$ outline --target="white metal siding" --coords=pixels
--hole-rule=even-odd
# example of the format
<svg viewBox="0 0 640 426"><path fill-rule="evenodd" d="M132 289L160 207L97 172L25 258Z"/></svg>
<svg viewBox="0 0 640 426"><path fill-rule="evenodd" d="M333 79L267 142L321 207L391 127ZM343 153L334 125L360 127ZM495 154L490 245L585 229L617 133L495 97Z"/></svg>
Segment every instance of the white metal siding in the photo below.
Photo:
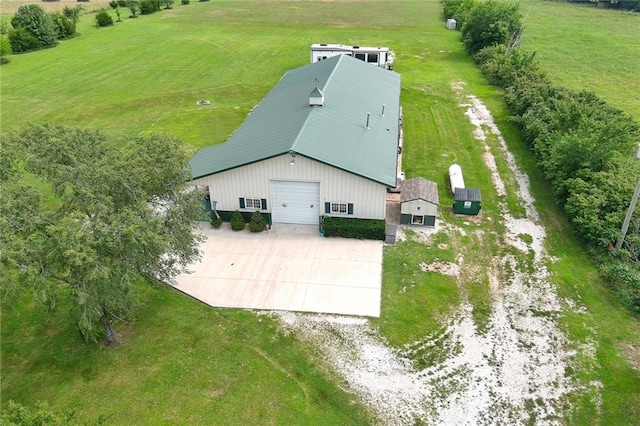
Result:
<svg viewBox="0 0 640 426"><path fill-rule="evenodd" d="M401 214L422 215L432 216L436 216L437 212L437 207L435 204L422 200L413 200L401 203Z"/></svg>
<svg viewBox="0 0 640 426"><path fill-rule="evenodd" d="M194 180L193 184L210 186L211 201L217 201L217 210L228 211L240 210L238 197L265 198L272 201L270 181L320 182L320 214L324 213L323 206L325 202L354 203L354 217L372 219L384 219L386 207L386 186L370 180L299 155L295 159L295 165L290 165L291 156L286 154L235 169ZM268 203L268 211L273 212L271 203Z"/></svg>
<svg viewBox="0 0 640 426"><path fill-rule="evenodd" d="M315 224L319 223L320 210L319 205L320 189L320 184L316 182L301 182L279 181L271 181L271 191L272 219L274 223Z"/></svg>

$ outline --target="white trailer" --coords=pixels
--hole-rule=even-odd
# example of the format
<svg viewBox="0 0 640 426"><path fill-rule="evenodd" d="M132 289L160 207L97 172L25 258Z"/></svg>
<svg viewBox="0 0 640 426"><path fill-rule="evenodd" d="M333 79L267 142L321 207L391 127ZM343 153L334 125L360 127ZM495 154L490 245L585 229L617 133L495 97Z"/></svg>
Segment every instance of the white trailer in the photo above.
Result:
<svg viewBox="0 0 640 426"><path fill-rule="evenodd" d="M461 168L458 164L454 164L449 167L449 173L451 190L454 195L456 188L464 189L465 185Z"/></svg>
<svg viewBox="0 0 640 426"><path fill-rule="evenodd" d="M390 51L388 47L378 47L350 46L339 44L332 44L319 43L311 45L310 52L311 64L337 55L345 54L382 68L392 70L395 56L394 52Z"/></svg>

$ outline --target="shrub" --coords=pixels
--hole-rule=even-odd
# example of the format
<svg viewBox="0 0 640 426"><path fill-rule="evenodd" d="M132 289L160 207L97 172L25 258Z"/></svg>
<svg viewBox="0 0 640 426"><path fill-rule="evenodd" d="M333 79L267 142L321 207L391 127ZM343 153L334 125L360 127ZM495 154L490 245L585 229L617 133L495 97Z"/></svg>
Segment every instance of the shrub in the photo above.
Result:
<svg viewBox="0 0 640 426"><path fill-rule="evenodd" d="M513 85L518 79L535 80L540 78L540 74L535 52L530 53L518 48L510 48L502 44L501 45L485 47L478 52L474 57L475 61L479 64L483 73L487 78L491 84L503 87L507 87Z"/></svg>
<svg viewBox="0 0 640 426"><path fill-rule="evenodd" d="M40 49L42 46L40 42L24 28L19 27L13 29L9 31L8 38L12 52L15 53L20 53Z"/></svg>
<svg viewBox="0 0 640 426"><path fill-rule="evenodd" d="M266 221L260 211L255 211L252 215L249 224L249 228L251 232L263 232L266 226Z"/></svg>
<svg viewBox="0 0 640 426"><path fill-rule="evenodd" d="M9 62L8 58L5 57L9 55L13 52L12 51L11 45L9 41L8 36L2 35L0 35L0 64L5 64Z"/></svg>
<svg viewBox="0 0 640 426"><path fill-rule="evenodd" d="M155 0L143 0L141 1L140 2L140 14L143 15L148 15L156 12L160 10L160 2Z"/></svg>
<svg viewBox="0 0 640 426"><path fill-rule="evenodd" d="M129 8L131 13L130 18L137 18L137 14L140 9L140 2L137 0L126 0L126 4L128 8Z"/></svg>
<svg viewBox="0 0 640 426"><path fill-rule="evenodd" d="M81 5L76 5L75 7L71 8L67 6L64 7L63 11L63 15L72 21L74 25L74 30L75 32L75 27L77 24L79 20L79 18L84 9Z"/></svg>
<svg viewBox="0 0 640 426"><path fill-rule="evenodd" d="M74 22L69 18L63 14L59 12L54 13L50 14L55 27L56 27L57 33L59 39L66 39L70 38L74 36L76 31L76 26Z"/></svg>
<svg viewBox="0 0 640 426"><path fill-rule="evenodd" d="M452 18L456 20L457 28L461 28L464 23L475 5L476 5L478 0L443 0L444 11L444 15L445 19Z"/></svg>
<svg viewBox="0 0 640 426"><path fill-rule="evenodd" d="M330 237L338 237L362 239L381 240L385 240L386 228L385 220L347 218L324 216L322 222L322 226L325 236Z"/></svg>
<svg viewBox="0 0 640 426"><path fill-rule="evenodd" d="M96 13L95 20L96 24L98 27L102 27L113 26L114 24L113 18L111 16L105 9L101 9Z"/></svg>
<svg viewBox="0 0 640 426"><path fill-rule="evenodd" d="M38 41L40 47L50 47L55 45L57 33L51 17L38 5L30 4L32 5L20 6L11 21L12 26L16 29L23 28Z"/></svg>
<svg viewBox="0 0 640 426"><path fill-rule="evenodd" d="M223 219L219 217L213 216L210 222L213 228L218 229L220 228L223 222Z"/></svg>
<svg viewBox="0 0 640 426"><path fill-rule="evenodd" d="M604 263L601 269L602 274L607 280L608 284L622 303L636 315L640 315L640 273L630 265L618 262Z"/></svg>
<svg viewBox="0 0 640 426"><path fill-rule="evenodd" d="M243 230L245 226L245 220L240 212L236 210L236 211L232 213L230 221L231 226L232 230L236 231Z"/></svg>
<svg viewBox="0 0 640 426"><path fill-rule="evenodd" d="M69 425L76 424L79 419L75 410L69 410L65 412L57 412L50 408L48 404L44 402L37 402L35 406L31 407L24 406L11 400L9 400L0 417L0 424L15 425Z"/></svg>
<svg viewBox="0 0 640 426"><path fill-rule="evenodd" d="M181 4L184 5L188 5L190 2L190 0L181 0Z"/></svg>
<svg viewBox="0 0 640 426"><path fill-rule="evenodd" d="M502 44L511 46L518 39L522 29L522 16L517 3L502 2L495 0L489 0L486 2L479 2L472 8L461 28L462 38L465 47L470 54L474 55L482 49L486 47L495 46Z"/></svg>

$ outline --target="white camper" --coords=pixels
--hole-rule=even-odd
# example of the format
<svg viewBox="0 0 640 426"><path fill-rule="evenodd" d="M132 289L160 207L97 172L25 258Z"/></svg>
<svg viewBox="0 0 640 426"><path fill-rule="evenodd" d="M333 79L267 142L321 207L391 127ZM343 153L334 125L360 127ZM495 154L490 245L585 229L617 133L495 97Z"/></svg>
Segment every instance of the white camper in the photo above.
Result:
<svg viewBox="0 0 640 426"><path fill-rule="evenodd" d="M354 57L363 61L382 68L392 70L395 55L393 51L390 51L388 47L377 47L353 46L338 44L317 43L311 45L310 50L311 64L334 56L344 54Z"/></svg>

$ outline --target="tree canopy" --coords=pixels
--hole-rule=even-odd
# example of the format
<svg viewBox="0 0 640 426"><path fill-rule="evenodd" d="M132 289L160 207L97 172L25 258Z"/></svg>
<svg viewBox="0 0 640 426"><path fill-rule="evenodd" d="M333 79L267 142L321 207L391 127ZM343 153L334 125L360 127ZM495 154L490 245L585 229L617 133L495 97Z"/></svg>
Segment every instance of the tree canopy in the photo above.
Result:
<svg viewBox="0 0 640 426"><path fill-rule="evenodd" d="M462 40L468 52L472 55L474 55L484 48L492 46L502 45L509 45L511 40L517 39L522 30L522 15L520 11L518 3L504 2L493 0L489 0L484 2L471 3L471 9L465 19L461 29Z"/></svg>
<svg viewBox="0 0 640 426"><path fill-rule="evenodd" d="M75 307L74 317L85 340L96 340L105 335L109 343L116 341L114 325L115 321L130 319L135 307L136 286L140 282L170 282L185 266L198 258L200 237L194 233L194 223L203 216L199 195L186 191L189 174L185 167L188 158L179 140L162 133L139 137L119 149L108 143L99 132L44 124L27 127L4 138L0 184L3 201L0 205L0 263L4 272L1 278L6 294L30 289L42 301L55 308L57 297L70 296Z"/></svg>
<svg viewBox="0 0 640 426"><path fill-rule="evenodd" d="M55 45L57 36L56 28L50 16L46 14L43 8L38 5L32 4L20 6L11 20L12 26L16 29L22 28L27 31L30 35L38 41L38 47L49 47Z"/></svg>

